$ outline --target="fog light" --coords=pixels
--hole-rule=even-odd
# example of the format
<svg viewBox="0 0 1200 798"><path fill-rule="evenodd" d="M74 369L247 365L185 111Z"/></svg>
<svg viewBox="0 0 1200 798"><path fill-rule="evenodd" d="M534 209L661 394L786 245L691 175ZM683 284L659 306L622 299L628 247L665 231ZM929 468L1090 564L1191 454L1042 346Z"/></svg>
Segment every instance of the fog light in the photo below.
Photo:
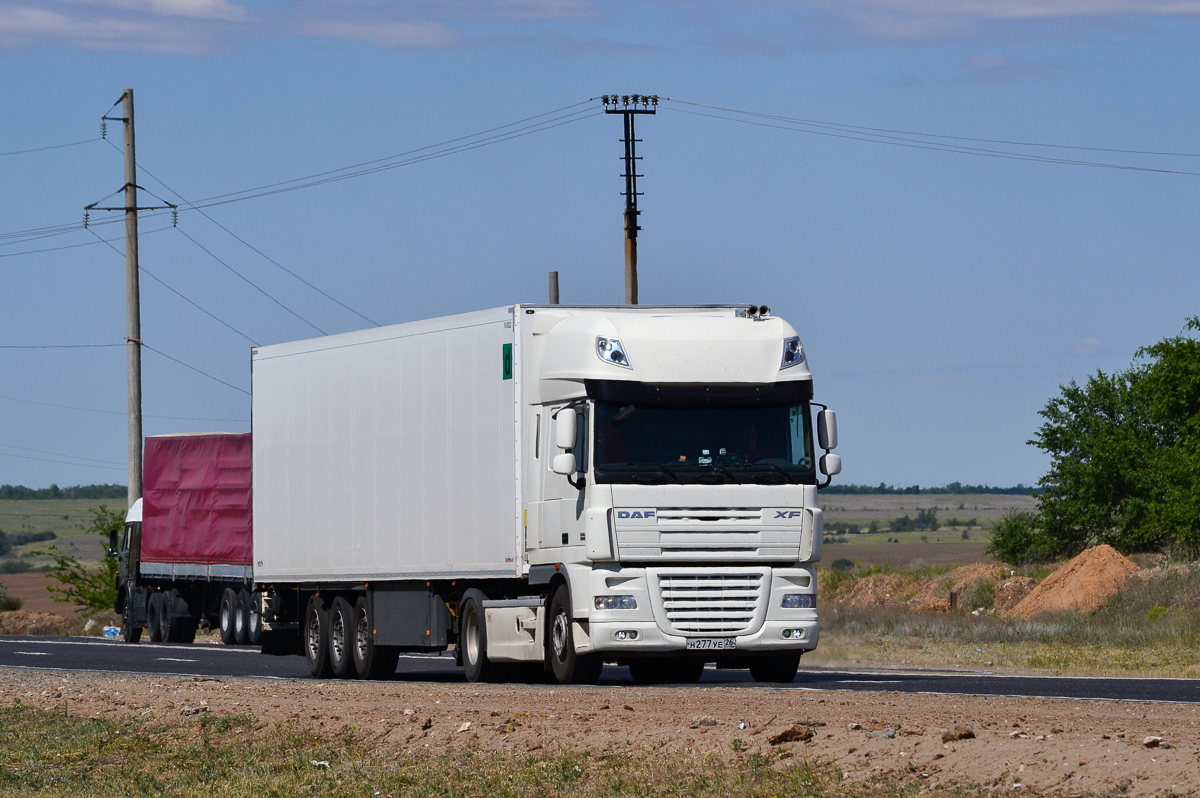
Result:
<svg viewBox="0 0 1200 798"><path fill-rule="evenodd" d="M804 639L806 636L805 630L801 629L783 629L781 632L781 637L785 639L796 640Z"/></svg>
<svg viewBox="0 0 1200 798"><path fill-rule="evenodd" d="M622 596L599 596L595 598L595 608L599 610L631 610L637 608L637 603L634 596L624 595Z"/></svg>
<svg viewBox="0 0 1200 798"><path fill-rule="evenodd" d="M638 632L635 630L620 630L613 633L613 637L617 640L622 641L638 639Z"/></svg>
<svg viewBox="0 0 1200 798"><path fill-rule="evenodd" d="M787 594L783 596L781 607L785 609L813 609L816 605L816 596L812 594Z"/></svg>

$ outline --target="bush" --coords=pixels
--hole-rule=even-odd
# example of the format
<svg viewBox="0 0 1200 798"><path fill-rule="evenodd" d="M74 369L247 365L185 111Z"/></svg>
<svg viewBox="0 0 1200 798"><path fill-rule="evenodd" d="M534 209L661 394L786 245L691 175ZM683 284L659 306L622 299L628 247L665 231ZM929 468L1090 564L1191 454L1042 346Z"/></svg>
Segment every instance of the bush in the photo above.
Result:
<svg viewBox="0 0 1200 798"><path fill-rule="evenodd" d="M52 585L46 586L54 601L75 604L80 610L93 613L111 610L115 604L117 593L116 576L118 560L108 551L108 542L113 531L120 532L124 525L124 511L110 510L104 504L89 511L92 515L92 522L84 528L86 532L98 535L103 539L105 556L97 568L87 568L74 557L63 554L57 547L51 546L48 553L54 560L54 565L49 572L62 586Z"/></svg>
<svg viewBox="0 0 1200 798"><path fill-rule="evenodd" d="M1022 565L1033 562L1045 562L1056 558L1059 548L1047 539L1039 523L1039 516L1030 512L1013 510L1001 517L993 528L985 552L997 557L1000 561L1014 565Z"/></svg>
<svg viewBox="0 0 1200 798"><path fill-rule="evenodd" d="M23 602L20 598L7 596L7 586L0 580L0 612L18 610L23 606Z"/></svg>
<svg viewBox="0 0 1200 798"><path fill-rule="evenodd" d="M24 560L7 559L0 563L0 574L17 574L26 573L36 570L29 562Z"/></svg>
<svg viewBox="0 0 1200 798"><path fill-rule="evenodd" d="M968 529L963 529L961 536L961 540L969 540L970 537Z"/></svg>
<svg viewBox="0 0 1200 798"><path fill-rule="evenodd" d="M853 569L855 564L852 560L844 558L840 558L832 562L831 567L834 571L844 572L849 571Z"/></svg>
<svg viewBox="0 0 1200 798"><path fill-rule="evenodd" d="M992 609L995 604L995 581L981 577L975 580L964 589L962 606L967 610L980 609Z"/></svg>

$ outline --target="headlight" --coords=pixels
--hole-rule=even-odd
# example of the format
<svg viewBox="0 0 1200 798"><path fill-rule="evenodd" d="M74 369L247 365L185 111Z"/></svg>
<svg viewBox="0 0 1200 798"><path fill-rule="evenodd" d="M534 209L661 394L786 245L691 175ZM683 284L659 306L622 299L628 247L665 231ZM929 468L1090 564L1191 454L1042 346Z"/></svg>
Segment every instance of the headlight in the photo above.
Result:
<svg viewBox="0 0 1200 798"><path fill-rule="evenodd" d="M608 363L625 368L632 368L631 364L620 340L621 339L598 336L596 340L597 353L600 359Z"/></svg>
<svg viewBox="0 0 1200 798"><path fill-rule="evenodd" d="M813 609L816 605L816 596L812 594L787 594L783 597L781 606L785 609Z"/></svg>
<svg viewBox="0 0 1200 798"><path fill-rule="evenodd" d="M784 340L783 350L780 370L786 369L799 364L804 360L803 348L801 343L799 337L792 337Z"/></svg>
<svg viewBox="0 0 1200 798"><path fill-rule="evenodd" d="M600 596L595 598L595 608L599 610L630 610L638 608L634 596L623 595L625 596Z"/></svg>

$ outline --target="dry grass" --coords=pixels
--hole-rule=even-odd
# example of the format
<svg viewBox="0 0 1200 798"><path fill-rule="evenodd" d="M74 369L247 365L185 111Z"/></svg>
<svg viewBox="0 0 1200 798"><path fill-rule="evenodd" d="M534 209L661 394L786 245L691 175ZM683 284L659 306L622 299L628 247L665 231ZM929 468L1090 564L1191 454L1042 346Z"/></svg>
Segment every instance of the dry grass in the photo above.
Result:
<svg viewBox="0 0 1200 798"><path fill-rule="evenodd" d="M976 616L964 609L957 612L918 612L902 607L849 607L830 600L823 611L821 644L807 662L853 662L896 666L1002 668L1096 675L1134 675L1191 678L1200 677L1200 567L1175 567L1146 572L1143 578L1131 578L1120 592L1093 614L1071 612L1020 620L985 611ZM927 566L919 569L863 568L844 574L825 573L822 586L828 595L845 594L854 580L892 573L902 586L902 595L922 580L937 576L938 569ZM1026 575L1044 579L1050 566L1026 569Z"/></svg>
<svg viewBox="0 0 1200 798"><path fill-rule="evenodd" d="M488 751L469 741L450 749L412 755L376 748L369 737L353 732L334 737L320 737L293 725L267 725L248 715L204 715L199 721L173 723L88 719L16 704L0 709L0 794L231 796L582 796L838 796L870 798L888 796L976 794L975 787L926 789L917 776L904 770L863 781L847 780L833 764L810 762L800 756L777 757L773 754L662 756L652 749L633 749L592 757L561 748L519 753Z"/></svg>

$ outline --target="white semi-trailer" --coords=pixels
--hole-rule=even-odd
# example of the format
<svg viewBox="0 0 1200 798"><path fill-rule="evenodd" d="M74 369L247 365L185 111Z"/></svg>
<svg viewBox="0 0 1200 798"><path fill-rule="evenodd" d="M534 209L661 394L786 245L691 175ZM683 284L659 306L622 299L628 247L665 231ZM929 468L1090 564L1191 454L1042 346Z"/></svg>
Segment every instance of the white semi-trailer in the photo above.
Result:
<svg viewBox="0 0 1200 798"><path fill-rule="evenodd" d="M757 306L592 307L519 305L253 349L253 573L262 601L264 651L303 653L314 676L375 678L393 672L401 651L455 651L470 681L538 676L546 670L562 683L596 680L605 661L625 664L639 683L695 681L706 663L749 668L758 681L792 681L801 655L819 643L815 563L821 556L822 518L816 491L840 470L834 413L816 404L820 455L813 446L813 387L805 353L794 327Z"/></svg>

